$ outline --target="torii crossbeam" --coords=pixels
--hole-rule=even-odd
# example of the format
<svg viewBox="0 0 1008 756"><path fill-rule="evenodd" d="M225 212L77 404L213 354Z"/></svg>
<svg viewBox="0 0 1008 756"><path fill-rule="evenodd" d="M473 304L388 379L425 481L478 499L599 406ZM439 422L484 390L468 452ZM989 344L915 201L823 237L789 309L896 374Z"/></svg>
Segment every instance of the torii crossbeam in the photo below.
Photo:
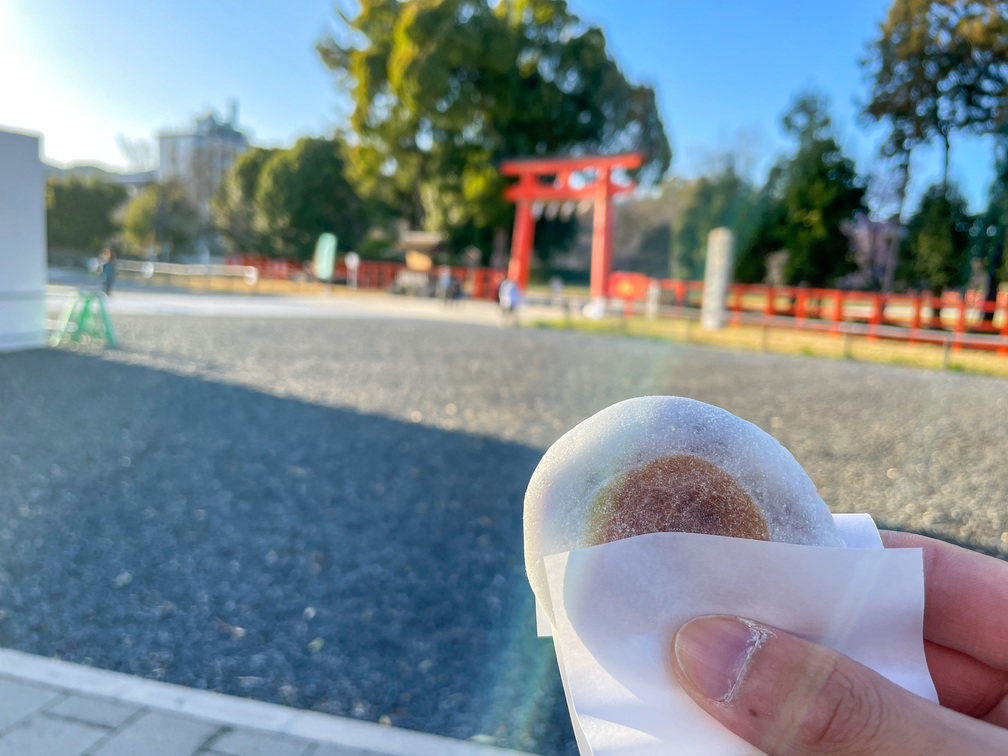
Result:
<svg viewBox="0 0 1008 756"><path fill-rule="evenodd" d="M612 258L612 196L635 190L635 183L614 183L611 178L614 171L635 169L643 164L643 156L639 153L627 153L619 155L564 158L538 158L506 160L501 163L502 175L518 177L518 181L504 191L505 199L517 203L508 275L523 290L527 287L535 224L532 211L532 202L554 202L574 200L590 200L594 202L591 272L591 296L595 298L606 297ZM571 177L576 174L584 179L583 185L571 186Z"/></svg>

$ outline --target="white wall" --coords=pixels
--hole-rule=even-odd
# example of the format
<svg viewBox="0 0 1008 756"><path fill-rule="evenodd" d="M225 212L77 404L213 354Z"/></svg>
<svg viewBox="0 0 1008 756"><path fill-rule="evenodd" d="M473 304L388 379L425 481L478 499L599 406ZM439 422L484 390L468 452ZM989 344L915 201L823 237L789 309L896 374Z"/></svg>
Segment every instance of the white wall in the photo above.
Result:
<svg viewBox="0 0 1008 756"><path fill-rule="evenodd" d="M47 277L46 248L45 185L40 154L40 136L0 130L0 351L41 346L46 343L45 320L45 289Z"/></svg>

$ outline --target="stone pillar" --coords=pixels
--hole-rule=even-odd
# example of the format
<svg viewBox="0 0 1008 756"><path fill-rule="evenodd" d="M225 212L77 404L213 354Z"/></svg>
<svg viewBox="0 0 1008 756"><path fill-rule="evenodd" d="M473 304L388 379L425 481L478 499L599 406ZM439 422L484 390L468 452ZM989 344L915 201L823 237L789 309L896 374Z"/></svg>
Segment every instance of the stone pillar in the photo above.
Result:
<svg viewBox="0 0 1008 756"><path fill-rule="evenodd" d="M718 330L725 324L726 318L725 301L733 275L734 236L730 230L725 228L716 228L711 231L708 237L708 242L701 313L701 326L706 330Z"/></svg>
<svg viewBox="0 0 1008 756"><path fill-rule="evenodd" d="M40 154L41 141L39 136L0 130L0 351L44 346L46 342L45 315L45 289L47 280L45 183Z"/></svg>

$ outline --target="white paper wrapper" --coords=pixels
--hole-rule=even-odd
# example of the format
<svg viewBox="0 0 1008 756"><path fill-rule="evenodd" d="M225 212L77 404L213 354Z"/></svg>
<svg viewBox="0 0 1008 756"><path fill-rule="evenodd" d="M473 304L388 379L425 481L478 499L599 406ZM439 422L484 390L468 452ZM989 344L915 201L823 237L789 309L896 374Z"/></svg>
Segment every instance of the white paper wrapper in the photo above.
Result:
<svg viewBox="0 0 1008 756"><path fill-rule="evenodd" d="M673 634L687 619L710 614L736 615L763 622L841 651L916 694L937 702L923 652L923 569L920 549L884 549L868 515L836 515L835 519L848 549L826 548L678 533L651 534L549 556L544 560L556 622L552 629L558 661L579 747L583 756L663 756L667 754L760 754L710 717L681 690L671 670L670 651Z"/></svg>

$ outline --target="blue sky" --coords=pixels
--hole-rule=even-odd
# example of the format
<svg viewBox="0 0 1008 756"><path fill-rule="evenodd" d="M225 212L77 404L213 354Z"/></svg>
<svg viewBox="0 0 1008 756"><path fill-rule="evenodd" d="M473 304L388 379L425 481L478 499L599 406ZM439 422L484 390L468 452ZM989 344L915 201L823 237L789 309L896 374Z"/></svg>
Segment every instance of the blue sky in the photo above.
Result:
<svg viewBox="0 0 1008 756"><path fill-rule="evenodd" d="M211 107L223 114L231 97L240 102L240 121L258 144L290 144L300 135L329 133L339 118L340 98L312 46L333 22L332 0L227 0L135 2L128 0L0 0L0 125L43 132L47 158L60 163L92 161L123 165L115 135L151 139L160 131L182 128ZM780 116L797 91L814 87L831 97L837 135L863 171L871 170L881 133L858 125L858 103L868 92L858 61L888 6L887 0L847 0L840 2L787 0L569 0L574 11L605 30L613 54L631 78L655 86L675 153L672 171L685 176L704 171L717 153L732 149L748 154L757 177L788 146L779 129ZM983 203L991 177L992 147L989 140L961 138L953 143L953 173L975 209ZM915 194L938 176L942 157L935 149L919 151L914 164Z"/></svg>

